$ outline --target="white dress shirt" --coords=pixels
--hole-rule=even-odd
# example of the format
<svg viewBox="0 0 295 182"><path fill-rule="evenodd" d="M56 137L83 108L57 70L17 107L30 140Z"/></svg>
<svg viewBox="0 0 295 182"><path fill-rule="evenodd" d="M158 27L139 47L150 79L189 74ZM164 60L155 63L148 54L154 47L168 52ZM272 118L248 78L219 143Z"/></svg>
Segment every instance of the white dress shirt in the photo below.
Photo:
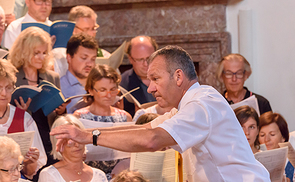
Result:
<svg viewBox="0 0 295 182"><path fill-rule="evenodd" d="M9 25L4 33L3 38L3 46L9 49L11 49L12 46L17 37L21 32L21 27L23 22L38 22L27 13L26 14L26 15L10 23L10 25ZM53 23L47 18L45 22L44 23L48 25L50 25Z"/></svg>
<svg viewBox="0 0 295 182"><path fill-rule="evenodd" d="M175 115L158 126L167 131L174 139L178 145L171 147L183 154L184 168L188 176L188 182L220 182L224 181L229 182L242 182L246 181L257 182L270 182L269 174L265 168L255 159L244 133L233 111L222 95L210 86L200 86L199 83L194 83L189 89L182 98L178 107L178 111Z"/></svg>

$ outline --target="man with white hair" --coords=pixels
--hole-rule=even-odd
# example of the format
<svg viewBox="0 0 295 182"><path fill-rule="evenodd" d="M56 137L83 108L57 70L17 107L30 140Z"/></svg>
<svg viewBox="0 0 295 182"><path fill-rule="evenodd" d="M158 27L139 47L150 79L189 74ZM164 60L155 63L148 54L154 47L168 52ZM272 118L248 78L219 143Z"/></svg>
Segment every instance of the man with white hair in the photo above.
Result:
<svg viewBox="0 0 295 182"><path fill-rule="evenodd" d="M3 45L5 47L9 49L13 46L12 45L21 31L21 27L23 22L41 22L46 24L49 25L52 23L48 18L51 12L52 6L52 0L25 0L26 4L28 8L28 11L25 16L22 17L12 22L7 28L4 34Z"/></svg>

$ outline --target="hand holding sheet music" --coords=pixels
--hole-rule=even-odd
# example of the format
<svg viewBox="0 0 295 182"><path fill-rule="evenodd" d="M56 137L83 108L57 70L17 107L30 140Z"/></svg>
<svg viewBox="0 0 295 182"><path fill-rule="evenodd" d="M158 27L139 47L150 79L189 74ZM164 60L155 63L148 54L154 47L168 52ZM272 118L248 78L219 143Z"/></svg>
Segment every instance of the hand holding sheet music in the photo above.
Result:
<svg viewBox="0 0 295 182"><path fill-rule="evenodd" d="M9 137L13 139L14 141L20 145L21 152L24 157L26 154L29 150L29 149L32 145L33 140L35 132L36 131L28 131L26 132L19 132L15 133L7 134L7 137Z"/></svg>

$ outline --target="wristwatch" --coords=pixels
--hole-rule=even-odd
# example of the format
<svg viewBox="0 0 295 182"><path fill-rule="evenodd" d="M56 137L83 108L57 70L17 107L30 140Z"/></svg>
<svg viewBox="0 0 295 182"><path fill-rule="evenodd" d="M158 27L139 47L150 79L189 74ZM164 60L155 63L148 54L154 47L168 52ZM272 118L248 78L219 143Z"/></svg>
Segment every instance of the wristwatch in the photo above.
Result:
<svg viewBox="0 0 295 182"><path fill-rule="evenodd" d="M96 129L97 130L93 130L92 132L93 136L93 145L96 146L97 146L97 140L98 136L102 133L100 131Z"/></svg>

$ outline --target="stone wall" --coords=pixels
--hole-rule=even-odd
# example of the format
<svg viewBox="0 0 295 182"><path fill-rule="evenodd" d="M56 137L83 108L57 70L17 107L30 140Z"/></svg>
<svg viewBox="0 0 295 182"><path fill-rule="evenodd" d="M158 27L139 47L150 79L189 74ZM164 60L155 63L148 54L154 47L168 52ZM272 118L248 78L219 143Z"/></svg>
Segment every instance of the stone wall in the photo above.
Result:
<svg viewBox="0 0 295 182"><path fill-rule="evenodd" d="M215 77L215 73L217 62L225 55L231 52L230 43L230 35L225 31L226 25L226 8L227 0L187 0L183 1L177 0L54 0L52 14L50 20L67 19L67 14L71 8L76 5L87 5L94 9L98 16L97 22L100 26L96 37L99 43L100 47L112 52L125 40L129 40L133 37L139 35L149 35L156 39L160 47L171 44L181 46L191 54L197 65L200 83L212 85L220 91L222 90L222 86L217 81ZM126 58L123 64L129 64Z"/></svg>

